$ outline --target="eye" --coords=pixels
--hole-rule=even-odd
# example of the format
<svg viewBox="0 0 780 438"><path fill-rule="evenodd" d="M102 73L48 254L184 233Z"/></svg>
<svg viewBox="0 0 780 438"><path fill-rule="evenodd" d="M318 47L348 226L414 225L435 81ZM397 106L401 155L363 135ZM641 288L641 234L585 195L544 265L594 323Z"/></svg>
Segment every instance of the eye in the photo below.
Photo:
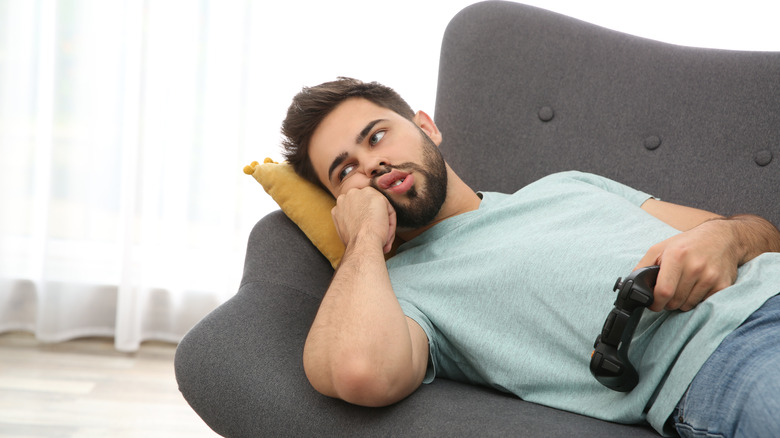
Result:
<svg viewBox="0 0 780 438"><path fill-rule="evenodd" d="M371 146L375 146L384 136L386 132L387 131L376 131L369 139L369 143Z"/></svg>
<svg viewBox="0 0 780 438"><path fill-rule="evenodd" d="M339 181L341 181L348 176L348 174L352 172L356 167L354 164L350 164L346 166L339 172L338 177Z"/></svg>

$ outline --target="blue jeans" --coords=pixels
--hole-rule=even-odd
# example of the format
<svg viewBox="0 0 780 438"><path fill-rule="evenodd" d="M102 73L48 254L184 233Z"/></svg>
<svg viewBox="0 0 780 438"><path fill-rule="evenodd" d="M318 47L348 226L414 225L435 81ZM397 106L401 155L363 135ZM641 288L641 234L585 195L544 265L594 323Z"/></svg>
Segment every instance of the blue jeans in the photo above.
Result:
<svg viewBox="0 0 780 438"><path fill-rule="evenodd" d="M727 336L699 371L675 409L670 419L681 437L780 437L780 294L770 299L733 332Z"/></svg>

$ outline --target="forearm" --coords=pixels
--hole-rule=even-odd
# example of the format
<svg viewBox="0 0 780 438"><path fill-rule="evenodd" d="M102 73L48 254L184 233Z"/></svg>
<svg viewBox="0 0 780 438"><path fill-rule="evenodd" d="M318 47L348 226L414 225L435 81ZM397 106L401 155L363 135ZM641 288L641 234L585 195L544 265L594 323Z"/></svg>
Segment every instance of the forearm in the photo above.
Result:
<svg viewBox="0 0 780 438"><path fill-rule="evenodd" d="M381 246L370 239L359 236L349 244L341 265L334 276L331 284L323 299L308 336L304 350L304 365L307 376L314 387L323 394L340 398L353 403L364 405L389 404L407 395L413 382L408 374L412 368L413 352L407 321L392 289Z"/></svg>
<svg viewBox="0 0 780 438"><path fill-rule="evenodd" d="M737 215L732 217L715 219L713 221L725 225L730 232L736 259L739 266L766 252L780 252L780 231L770 222L758 216L752 215Z"/></svg>

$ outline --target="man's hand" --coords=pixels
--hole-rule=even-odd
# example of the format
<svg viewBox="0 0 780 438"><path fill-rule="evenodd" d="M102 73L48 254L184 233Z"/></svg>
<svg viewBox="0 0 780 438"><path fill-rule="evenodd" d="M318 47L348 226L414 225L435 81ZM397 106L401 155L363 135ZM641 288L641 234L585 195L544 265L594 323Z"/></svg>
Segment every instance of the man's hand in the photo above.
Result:
<svg viewBox="0 0 780 438"><path fill-rule="evenodd" d="M654 292L654 303L649 308L655 312L663 309L688 311L713 294L733 284L737 277L737 270L740 260L732 242L733 238L724 221L716 220L706 222L690 230L674 236L651 247L635 268L653 265L661 265Z"/></svg>
<svg viewBox="0 0 780 438"><path fill-rule="evenodd" d="M734 284L737 278L737 268L752 259L765 252L780 252L780 231L769 222L757 216L747 215L740 215L727 218L718 218L706 221L690 229L657 244L649 249L636 268L653 265L661 265L654 293L654 302L650 309L656 311L664 309L688 311L713 294Z"/></svg>
<svg viewBox="0 0 780 438"><path fill-rule="evenodd" d="M387 199L379 192L370 186L359 189L352 189L338 197L336 206L332 209L331 213L338 233L345 246L349 246L357 237L374 237L381 245L385 254L390 251L395 237L396 225L396 213Z"/></svg>

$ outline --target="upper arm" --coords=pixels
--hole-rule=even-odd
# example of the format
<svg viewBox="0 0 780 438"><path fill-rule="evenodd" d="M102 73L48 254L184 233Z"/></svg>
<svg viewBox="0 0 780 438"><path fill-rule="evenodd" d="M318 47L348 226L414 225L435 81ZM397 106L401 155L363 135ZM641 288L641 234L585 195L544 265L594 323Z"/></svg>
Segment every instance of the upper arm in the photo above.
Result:
<svg viewBox="0 0 780 438"><path fill-rule="evenodd" d="M641 208L653 216L680 231L687 231L711 219L722 218L720 215L707 211L681 205L666 202L652 198L650 198L641 205Z"/></svg>

